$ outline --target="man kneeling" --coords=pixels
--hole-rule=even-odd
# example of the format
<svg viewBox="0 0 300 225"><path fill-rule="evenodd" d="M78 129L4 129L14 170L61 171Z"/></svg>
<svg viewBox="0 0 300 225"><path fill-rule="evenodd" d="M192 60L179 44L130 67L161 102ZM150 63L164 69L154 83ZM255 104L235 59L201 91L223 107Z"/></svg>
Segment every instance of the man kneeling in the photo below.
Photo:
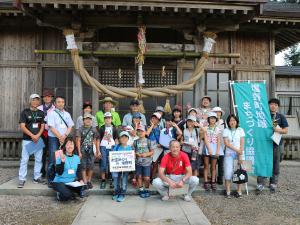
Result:
<svg viewBox="0 0 300 225"><path fill-rule="evenodd" d="M169 188L176 189L183 188L185 184L189 185L187 194L183 197L185 201L191 201L192 197L191 196L192 193L196 188L199 183L199 178L195 176L192 176L192 170L190 162L188 157L186 153L180 151L180 143L176 140L170 141L170 152L162 158L159 170L158 178L153 180L153 186L155 187L162 197L162 200L165 201L169 199L169 191L168 193Z"/></svg>

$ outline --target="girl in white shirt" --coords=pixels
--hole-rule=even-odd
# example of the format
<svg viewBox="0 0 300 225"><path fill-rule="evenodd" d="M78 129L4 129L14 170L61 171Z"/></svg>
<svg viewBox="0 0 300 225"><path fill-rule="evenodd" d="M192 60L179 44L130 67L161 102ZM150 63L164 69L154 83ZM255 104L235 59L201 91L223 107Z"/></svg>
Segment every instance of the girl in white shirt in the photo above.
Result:
<svg viewBox="0 0 300 225"><path fill-rule="evenodd" d="M233 172L234 164L234 160L238 160L239 164L241 164L244 159L244 140L245 134L243 129L239 127L239 122L238 118L234 115L229 115L227 119L228 128L225 129L223 134L224 142L224 143L226 147L226 151L224 161L224 172L226 192L226 197L230 199L231 187L231 182L234 171ZM241 193L241 186L239 183L237 186L237 193L236 197L240 198L242 194Z"/></svg>

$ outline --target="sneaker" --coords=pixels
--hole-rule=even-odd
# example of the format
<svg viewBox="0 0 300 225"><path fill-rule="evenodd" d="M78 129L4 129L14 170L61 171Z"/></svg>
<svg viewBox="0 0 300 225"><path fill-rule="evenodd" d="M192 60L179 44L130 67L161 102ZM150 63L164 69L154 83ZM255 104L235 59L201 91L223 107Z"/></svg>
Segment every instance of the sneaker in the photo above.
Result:
<svg viewBox="0 0 300 225"><path fill-rule="evenodd" d="M277 192L276 191L277 185L275 184L270 184L270 188L269 186L270 190L270 192L273 193Z"/></svg>
<svg viewBox="0 0 300 225"><path fill-rule="evenodd" d="M123 202L125 199L125 195L121 194L117 197L117 202Z"/></svg>
<svg viewBox="0 0 300 225"><path fill-rule="evenodd" d="M151 194L150 194L149 190L145 190L145 198L146 198L150 197Z"/></svg>
<svg viewBox="0 0 300 225"><path fill-rule="evenodd" d="M139 192L139 196L142 198L146 198L146 191L144 190L140 190Z"/></svg>
<svg viewBox="0 0 300 225"><path fill-rule="evenodd" d="M18 184L18 188L23 188L25 184L25 181L21 181L21 179Z"/></svg>
<svg viewBox="0 0 300 225"><path fill-rule="evenodd" d="M84 189L83 188L81 189L79 194L80 198L83 198L87 196Z"/></svg>
<svg viewBox="0 0 300 225"><path fill-rule="evenodd" d="M256 193L257 195L261 194L264 188L265 187L261 184L258 184L256 188Z"/></svg>
<svg viewBox="0 0 300 225"><path fill-rule="evenodd" d="M87 189L93 189L93 186L91 182L87 182Z"/></svg>
<svg viewBox="0 0 300 225"><path fill-rule="evenodd" d="M101 180L100 183L100 189L105 189L106 187L106 181L105 180Z"/></svg>
<svg viewBox="0 0 300 225"><path fill-rule="evenodd" d="M36 179L33 179L33 183L36 184L46 184L46 181L44 179L40 178Z"/></svg>
<svg viewBox="0 0 300 225"><path fill-rule="evenodd" d="M116 195L114 195L112 196L112 200L117 201L118 197L117 193Z"/></svg>
<svg viewBox="0 0 300 225"><path fill-rule="evenodd" d="M61 201L60 194L59 192L56 192L56 197L57 201Z"/></svg>
<svg viewBox="0 0 300 225"><path fill-rule="evenodd" d="M231 194L230 193L226 193L225 196L226 199L231 199Z"/></svg>
<svg viewBox="0 0 300 225"><path fill-rule="evenodd" d="M192 197L189 195L185 195L184 197L184 201L188 202L192 201Z"/></svg>
<svg viewBox="0 0 300 225"><path fill-rule="evenodd" d="M241 193L236 192L235 195L235 197L240 199L243 198Z"/></svg>
<svg viewBox="0 0 300 225"><path fill-rule="evenodd" d="M168 201L169 200L169 196L167 195L165 196L163 196L161 200L164 201Z"/></svg>

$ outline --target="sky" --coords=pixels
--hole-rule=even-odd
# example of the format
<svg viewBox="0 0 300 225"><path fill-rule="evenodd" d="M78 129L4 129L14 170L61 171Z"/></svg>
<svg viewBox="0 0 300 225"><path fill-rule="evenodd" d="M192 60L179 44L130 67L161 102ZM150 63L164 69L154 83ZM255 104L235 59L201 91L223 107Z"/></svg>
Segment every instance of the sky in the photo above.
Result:
<svg viewBox="0 0 300 225"><path fill-rule="evenodd" d="M286 50L281 52L280 53L275 55L275 65L278 66L283 66L284 64L284 58L283 58L285 53L288 51Z"/></svg>

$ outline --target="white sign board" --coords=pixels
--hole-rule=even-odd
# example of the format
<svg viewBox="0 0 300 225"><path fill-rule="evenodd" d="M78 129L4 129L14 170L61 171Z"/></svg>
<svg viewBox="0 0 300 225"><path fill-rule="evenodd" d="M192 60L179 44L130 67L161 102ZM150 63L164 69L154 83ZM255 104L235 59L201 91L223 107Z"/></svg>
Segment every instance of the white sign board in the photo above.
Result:
<svg viewBox="0 0 300 225"><path fill-rule="evenodd" d="M135 152L133 151L110 151L109 154L109 158L110 172L122 172L135 171Z"/></svg>

